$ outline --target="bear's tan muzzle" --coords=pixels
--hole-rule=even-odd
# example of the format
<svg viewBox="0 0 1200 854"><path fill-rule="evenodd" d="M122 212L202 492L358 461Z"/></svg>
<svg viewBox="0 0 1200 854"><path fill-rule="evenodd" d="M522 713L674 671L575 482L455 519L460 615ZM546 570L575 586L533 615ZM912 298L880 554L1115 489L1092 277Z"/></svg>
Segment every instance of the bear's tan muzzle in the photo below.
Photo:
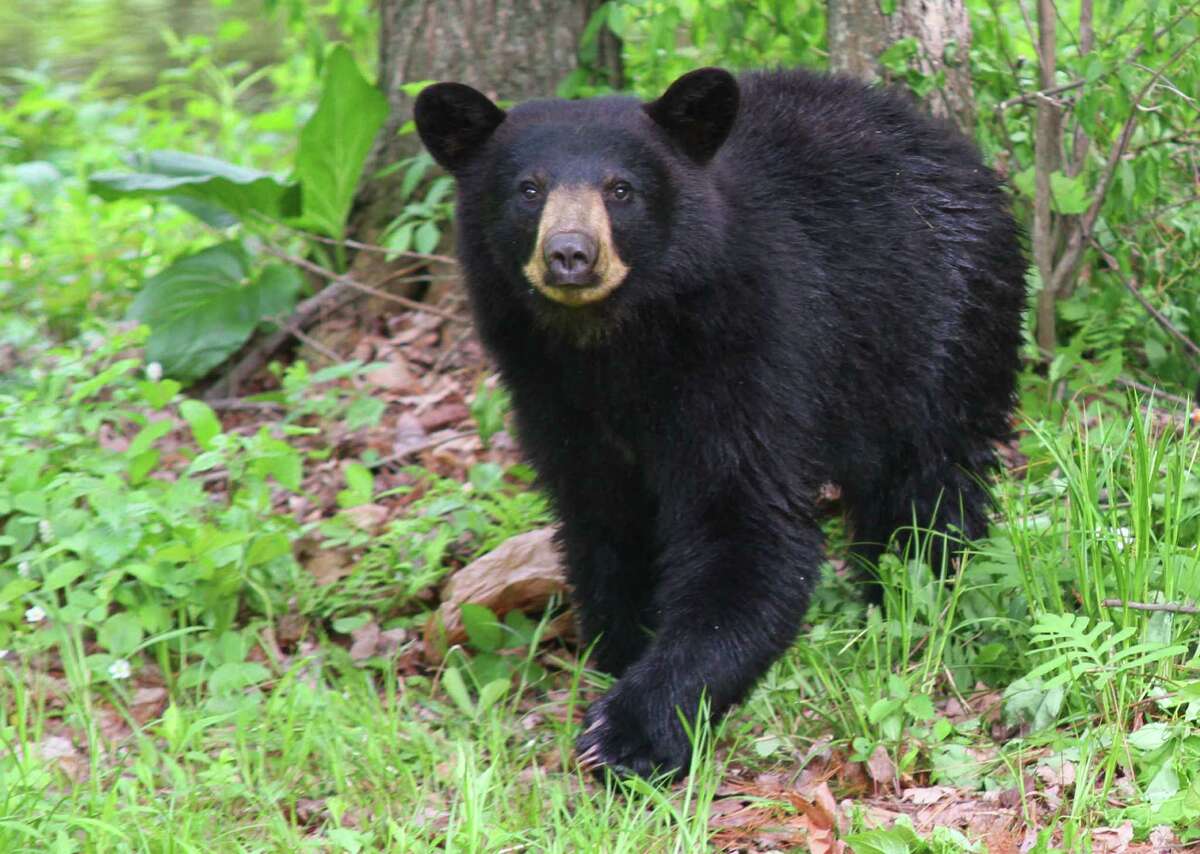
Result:
<svg viewBox="0 0 1200 854"><path fill-rule="evenodd" d="M568 306L581 306L603 300L622 284L629 271L618 255L613 243L608 212L600 192L592 186L558 186L551 191L542 210L537 239L532 256L522 270L530 283L548 298Z"/></svg>

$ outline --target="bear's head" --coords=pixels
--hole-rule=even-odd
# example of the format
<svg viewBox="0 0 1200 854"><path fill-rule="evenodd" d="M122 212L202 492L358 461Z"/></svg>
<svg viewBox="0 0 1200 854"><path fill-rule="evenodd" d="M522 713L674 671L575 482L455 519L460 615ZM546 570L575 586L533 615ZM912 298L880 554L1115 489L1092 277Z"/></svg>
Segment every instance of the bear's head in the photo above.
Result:
<svg viewBox="0 0 1200 854"><path fill-rule="evenodd" d="M457 178L459 190L459 241L469 274L498 271L508 284L546 314L609 312L653 297L655 289L663 289L664 269L679 270L680 261L666 256L686 244L697 255L695 222L712 223L712 189L704 171L729 134L738 111L739 92L736 80L723 69L707 68L685 74L650 104L622 96L581 101L549 100L527 102L506 113L475 89L458 83L438 83L423 90L415 103L415 121L420 137L436 161ZM675 228L693 232L689 241L670 240Z"/></svg>

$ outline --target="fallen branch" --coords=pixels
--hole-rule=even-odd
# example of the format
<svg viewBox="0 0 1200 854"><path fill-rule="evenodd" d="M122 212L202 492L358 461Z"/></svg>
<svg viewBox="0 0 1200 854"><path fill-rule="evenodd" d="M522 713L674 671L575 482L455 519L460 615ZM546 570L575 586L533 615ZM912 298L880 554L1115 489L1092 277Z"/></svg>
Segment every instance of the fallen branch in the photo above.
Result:
<svg viewBox="0 0 1200 854"><path fill-rule="evenodd" d="M1189 408L1200 402L1194 402L1184 397L1178 396L1127 378L1118 376L1114 381L1121 386Z"/></svg>
<svg viewBox="0 0 1200 854"><path fill-rule="evenodd" d="M1147 603L1128 601L1117 599L1106 599L1101 602L1107 608L1126 608L1133 610L1152 612L1163 612L1185 614L1200 614L1200 607L1175 603Z"/></svg>
<svg viewBox="0 0 1200 854"><path fill-rule="evenodd" d="M206 392L205 397L220 398L234 397L241 383L268 363L270 358L293 337L298 337L322 313L339 307L359 293L366 293L401 305L411 310L425 312L456 323L469 324L470 320L451 311L383 291L361 283L346 275L340 275L311 261L270 246L264 246L264 251L327 280L329 284L314 296L301 302L282 326L253 345L231 369Z"/></svg>
<svg viewBox="0 0 1200 854"><path fill-rule="evenodd" d="M478 431L474 429L468 429L427 441L419 445L407 449L400 453L387 456L368 464L367 468L374 469L386 467L425 451L456 440L476 435Z"/></svg>
<svg viewBox="0 0 1200 854"><path fill-rule="evenodd" d="M407 308L432 314L457 323L470 323L468 319L451 311L416 300L390 293L359 282L348 275L339 274L305 258L299 257L267 245L265 251L285 261L308 271L330 282L329 287L339 286L356 290L384 300L394 302Z"/></svg>

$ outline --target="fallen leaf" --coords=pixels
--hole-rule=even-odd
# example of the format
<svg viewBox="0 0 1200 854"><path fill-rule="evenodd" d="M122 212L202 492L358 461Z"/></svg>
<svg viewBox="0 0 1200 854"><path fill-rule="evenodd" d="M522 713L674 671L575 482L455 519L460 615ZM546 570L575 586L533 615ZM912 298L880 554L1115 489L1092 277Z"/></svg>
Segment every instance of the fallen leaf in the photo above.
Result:
<svg viewBox="0 0 1200 854"><path fill-rule="evenodd" d="M380 504L368 503L346 508L341 512L357 527L361 530L368 533L379 533L386 522L389 514L388 508Z"/></svg>
<svg viewBox="0 0 1200 854"><path fill-rule="evenodd" d="M454 425L467 419L470 413L466 405L459 403L447 403L435 407L419 416L419 424L428 432L432 432L438 429Z"/></svg>
<svg viewBox="0 0 1200 854"><path fill-rule="evenodd" d="M369 383L387 390L404 394L419 394L422 390L422 385L399 353L394 352L389 362L383 366L367 374L365 378Z"/></svg>
<svg viewBox="0 0 1200 854"><path fill-rule="evenodd" d="M907 801L919 806L924 806L936 803L941 800L955 796L958 790L953 787L945 786L933 786L929 787L915 787L906 789L901 796L903 800Z"/></svg>
<svg viewBox="0 0 1200 854"><path fill-rule="evenodd" d="M133 696L130 709L132 716L138 723L143 725L159 717L165 708L167 697L167 690L160 686L137 687Z"/></svg>
<svg viewBox="0 0 1200 854"><path fill-rule="evenodd" d="M76 749L71 740L67 737L51 735L45 738L35 746L39 756L48 763L53 763L74 781L79 783L86 777L88 769L86 760Z"/></svg>
<svg viewBox="0 0 1200 854"><path fill-rule="evenodd" d="M426 445L428 441L428 434L418 418L410 412L404 412L396 418L393 444L391 453L397 456L402 456Z"/></svg>
<svg viewBox="0 0 1200 854"><path fill-rule="evenodd" d="M1036 775L1048 788L1073 786L1076 778L1076 772L1074 763L1060 757L1049 757L1036 767Z"/></svg>
<svg viewBox="0 0 1200 854"><path fill-rule="evenodd" d="M359 661L372 657L375 653L376 646L380 635L380 628L377 622L372 621L351 632L352 644L349 651L349 655L352 660Z"/></svg>
<svg viewBox="0 0 1200 854"><path fill-rule="evenodd" d="M1117 828L1097 828L1092 831L1092 842L1094 854L1121 854L1125 852L1133 838L1134 830L1132 822L1128 820Z"/></svg>
<svg viewBox="0 0 1200 854"><path fill-rule="evenodd" d="M539 615L553 595L566 593L567 586L561 558L553 540L554 528L546 527L510 538L495 549L456 572L442 589L442 603L427 623L424 634L424 647L427 660L434 662L440 661L446 646L463 643L468 639L461 620L461 606L466 603L482 604L500 618L514 609Z"/></svg>
<svg viewBox="0 0 1200 854"><path fill-rule="evenodd" d="M333 583L349 574L352 569L352 561L345 553L334 549L325 549L312 554L303 564L312 576L319 587Z"/></svg>
<svg viewBox="0 0 1200 854"><path fill-rule="evenodd" d="M868 774L879 788L886 788L890 790L895 787L896 775L896 769L884 745L877 745L867 762Z"/></svg>

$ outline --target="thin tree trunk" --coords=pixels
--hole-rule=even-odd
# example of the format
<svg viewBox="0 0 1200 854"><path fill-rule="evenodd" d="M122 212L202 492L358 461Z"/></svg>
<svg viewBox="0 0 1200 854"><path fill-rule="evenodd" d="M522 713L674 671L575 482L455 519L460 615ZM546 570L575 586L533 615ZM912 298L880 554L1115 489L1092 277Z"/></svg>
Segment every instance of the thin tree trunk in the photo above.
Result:
<svg viewBox="0 0 1200 854"><path fill-rule="evenodd" d="M832 70L850 74L868 80L882 79L893 83L888 73L879 63L879 56L900 39L914 38L919 48L916 59L918 69L929 78L944 73L944 85L933 90L925 100L932 114L952 119L963 130L971 132L974 121L974 103L968 59L971 35L965 0L896 0L890 14L881 11L888 5L877 0L828 0L827 32Z"/></svg>
<svg viewBox="0 0 1200 854"><path fill-rule="evenodd" d="M1055 276L1056 237L1052 210L1051 175L1060 168L1061 115L1057 104L1050 97L1040 97L1037 103L1037 121L1035 137L1035 193L1032 238L1034 259L1043 285L1037 299L1036 337L1039 348L1046 354L1054 353L1056 345L1056 304L1058 293L1058 282ZM1038 0L1038 32L1039 84L1043 90L1055 85L1056 53L1056 18L1053 0Z"/></svg>
<svg viewBox="0 0 1200 854"><path fill-rule="evenodd" d="M399 177L371 180L381 169L420 150L415 134L397 134L411 118L413 97L403 91L402 85L426 81L455 81L469 84L495 99L512 102L554 95L559 84L576 68L580 36L597 3L592 0L381 0L379 81L389 100L389 118L370 157L351 226L352 236L368 242L398 212L403 202L398 196ZM607 42L602 38L600 59L613 62L604 51Z"/></svg>

